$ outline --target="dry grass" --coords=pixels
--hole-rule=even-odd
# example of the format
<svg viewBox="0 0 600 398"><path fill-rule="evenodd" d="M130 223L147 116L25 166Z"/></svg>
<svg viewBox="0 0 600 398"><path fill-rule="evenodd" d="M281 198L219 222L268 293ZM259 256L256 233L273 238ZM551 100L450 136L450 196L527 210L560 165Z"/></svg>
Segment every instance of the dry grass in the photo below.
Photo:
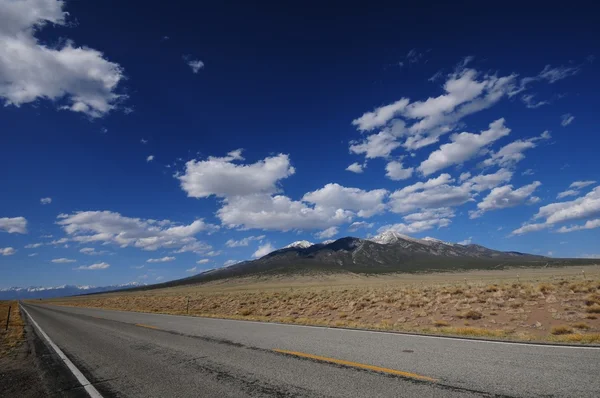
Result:
<svg viewBox="0 0 600 398"><path fill-rule="evenodd" d="M579 322L572 325L574 328L579 329L586 330L592 328L587 323L583 322Z"/></svg>
<svg viewBox="0 0 600 398"><path fill-rule="evenodd" d="M17 301L0 301L0 357L10 355L24 340L24 325L19 312ZM8 330L5 330L7 317L9 306L11 307L11 315Z"/></svg>
<svg viewBox="0 0 600 398"><path fill-rule="evenodd" d="M600 333L591 333L589 334L571 334L556 336L552 336L551 341L567 343L571 343L594 344L600 344Z"/></svg>
<svg viewBox="0 0 600 398"><path fill-rule="evenodd" d="M573 269L546 269L526 278L529 271L519 269L520 279L516 278L516 271L498 271L432 275L359 276L343 275L336 279L332 275L299 277L287 281L277 277L243 278L200 285L131 293L114 293L84 297L49 300L59 305L106 308L111 309L186 315L186 301L189 296L189 315L198 316L300 324L448 334L531 340L549 340L561 335L553 335L553 328L567 324L575 325L585 319L589 329L578 328L582 343L593 340L590 336L600 331L600 321L596 315L597 299L600 295L600 267L586 269L587 280L582 280L580 267L574 274L566 274ZM572 329L563 333L573 334Z"/></svg>
<svg viewBox="0 0 600 398"><path fill-rule="evenodd" d="M573 329L570 326L566 325L560 325L552 327L551 332L551 334L556 335L564 335L573 333Z"/></svg>

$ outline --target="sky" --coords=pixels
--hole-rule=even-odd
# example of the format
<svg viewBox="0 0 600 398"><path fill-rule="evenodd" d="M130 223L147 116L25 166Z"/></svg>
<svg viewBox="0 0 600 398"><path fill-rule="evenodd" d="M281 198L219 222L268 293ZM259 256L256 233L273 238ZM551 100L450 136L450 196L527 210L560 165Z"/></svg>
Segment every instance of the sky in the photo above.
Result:
<svg viewBox="0 0 600 398"><path fill-rule="evenodd" d="M299 240L317 242L349 236L365 238L389 230L420 238L428 236L448 241L560 257L600 257L600 140L598 130L598 29L591 6L511 8L474 3L422 5L328 3L258 4L243 2L180 2L166 6L161 2L113 1L0 0L0 286L108 285L133 282L152 283L185 277L202 271L261 256Z"/></svg>

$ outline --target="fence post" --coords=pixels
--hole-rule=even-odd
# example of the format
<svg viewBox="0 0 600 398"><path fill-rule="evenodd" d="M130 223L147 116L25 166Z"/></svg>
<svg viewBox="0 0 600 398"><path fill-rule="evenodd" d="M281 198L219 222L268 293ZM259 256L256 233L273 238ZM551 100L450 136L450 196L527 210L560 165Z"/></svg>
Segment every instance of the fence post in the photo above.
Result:
<svg viewBox="0 0 600 398"><path fill-rule="evenodd" d="M9 304L7 317L5 330L9 330L8 329L10 318L11 310L11 306Z"/></svg>
<svg viewBox="0 0 600 398"><path fill-rule="evenodd" d="M189 303L190 299L188 295L187 300L187 309L186 311L189 316Z"/></svg>

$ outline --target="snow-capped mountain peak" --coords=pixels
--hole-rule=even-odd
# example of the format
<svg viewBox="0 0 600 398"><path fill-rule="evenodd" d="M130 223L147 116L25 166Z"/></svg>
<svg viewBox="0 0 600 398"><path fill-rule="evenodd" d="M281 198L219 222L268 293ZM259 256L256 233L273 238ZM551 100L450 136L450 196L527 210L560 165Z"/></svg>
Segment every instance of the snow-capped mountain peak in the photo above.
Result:
<svg viewBox="0 0 600 398"><path fill-rule="evenodd" d="M420 243L419 240L406 235L401 234L392 230L388 230L380 234L368 239L373 242L381 244L390 244L398 242L399 240L403 240L415 242Z"/></svg>
<svg viewBox="0 0 600 398"><path fill-rule="evenodd" d="M313 245L314 244L310 242L305 240L300 240L302 241L296 241L284 247L283 249L292 248L307 248Z"/></svg>

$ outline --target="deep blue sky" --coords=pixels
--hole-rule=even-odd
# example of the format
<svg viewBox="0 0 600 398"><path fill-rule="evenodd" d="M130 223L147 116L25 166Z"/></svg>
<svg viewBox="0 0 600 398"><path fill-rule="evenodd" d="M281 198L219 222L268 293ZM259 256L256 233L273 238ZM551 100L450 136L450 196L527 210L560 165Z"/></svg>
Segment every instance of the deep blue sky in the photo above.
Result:
<svg viewBox="0 0 600 398"><path fill-rule="evenodd" d="M13 248L0 255L0 288L16 285L105 284L172 279L224 264L228 260L248 260L260 246L282 247L296 240L323 241L314 235L329 227L339 228L332 238L350 235L365 237L389 227L416 237L430 236L453 242L469 240L489 247L566 257L599 256L600 229L592 222L600 217L600 193L591 192L600 184L598 121L598 43L597 10L588 6L519 8L483 5L370 3L358 7L346 3L253 4L249 2L177 2L69 1L61 7L69 16L32 31L25 22L16 30L0 28L0 82L0 99L7 105L0 109L0 219L26 218L26 230L10 233L0 224L0 249ZM185 162L223 156L241 147L244 160L222 160L229 165L249 165L279 154L287 155L294 175L273 179L270 190L255 193L264 197L284 195L295 201L329 183L367 191L387 189L377 215L360 217L360 209L334 205L319 223L289 224L289 228L271 226L268 214L252 225L241 221L234 226L216 215L218 210L233 200L235 187L225 193L210 192L204 197L189 197L174 174L186 172ZM476 70L474 81L481 82L514 74L514 86L488 108L459 118L436 143L417 149L398 147L387 156L370 158L361 174L344 170L351 164L365 162L365 154L350 153L349 147L384 129L394 119L412 120L400 112L363 133L353 121L368 112L406 97L413 103L444 95L444 82ZM68 231L57 216L102 211L117 213L122 217L171 221L158 229L190 224L199 218L213 225L186 237L209 244L218 255L206 256L207 249L175 253L184 243L166 243L154 249L131 241L122 245L109 238L83 243L72 238L91 234L90 230ZM390 195L403 188L449 173L451 187L461 186L460 173L489 174L502 170L513 174L489 189L469 192L472 200L393 211ZM500 117L511 131L481 147L469 157L425 175L417 168L433 152L452 141L452 132L479 134ZM108 62L119 65L119 83L108 92L128 96L118 103L106 100L115 109L95 115L58 109L79 94L97 95L93 66ZM15 32L30 32L34 56L43 45L57 54L69 45L103 53L84 66L68 58L32 74L14 72L31 69L35 59L15 56L6 44L18 37ZM534 139L535 147L525 150L521 161L482 168L480 164L510 142ZM523 197L501 197L477 218L468 217L494 188L511 185L510 192L538 181L542 184ZM454 214L429 218L430 228L411 225L410 215L441 207ZM411 177L396 181L386 177L385 165L394 160L414 169ZM566 206L568 215L552 218L555 207L542 212L543 205L581 200ZM34 93L32 99L17 101L12 86L26 87ZM265 235L243 246L227 247L226 240ZM576 181L590 181L570 196L556 197ZM44 4L62 10L55 0L23 0L29 6ZM545 224L536 231L510 234L524 224ZM0 4L0 22L17 18ZM347 230L352 221L374 225L355 231ZM79 271L73 268L104 263L111 267ZM97 219L95 233L110 227L110 221ZM205 65L194 74L188 61L201 60ZM348 212L341 222L331 215L338 207ZM149 258L176 257L167 263L147 263ZM91 247L106 253L90 256L79 251ZM529 103L548 102L535 108L527 107L524 96L534 95ZM580 229L565 233L556 232L561 227ZM53 202L42 206L40 199L48 196ZM535 78L519 91L525 77ZM547 130L552 138L535 139ZM304 201L309 210L321 205ZM408 135L395 137L401 145ZM465 56L475 57L461 67ZM37 249L24 246L44 242ZM224 185L238 183L219 178ZM440 79L428 81L439 71ZM63 258L74 262L51 262Z"/></svg>

